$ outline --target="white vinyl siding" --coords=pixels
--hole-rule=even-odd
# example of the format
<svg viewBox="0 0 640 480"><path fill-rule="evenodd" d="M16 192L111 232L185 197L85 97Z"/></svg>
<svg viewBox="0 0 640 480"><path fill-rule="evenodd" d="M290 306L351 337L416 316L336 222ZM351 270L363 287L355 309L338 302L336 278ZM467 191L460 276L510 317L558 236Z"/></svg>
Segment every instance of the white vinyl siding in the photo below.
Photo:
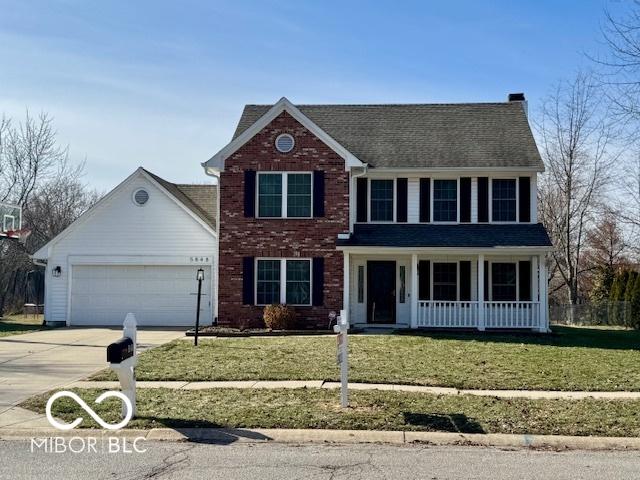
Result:
<svg viewBox="0 0 640 480"><path fill-rule="evenodd" d="M63 233L59 240L52 246L47 262L45 289L45 318L49 321L64 322L68 320L72 281L69 274L75 265L90 262L94 264L175 265L194 265L193 281L195 286L195 270L204 264L212 264L216 247L216 239L208 230L154 184L142 175L138 174L122 185L112 195L101 202L67 233ZM149 192L150 200L143 208L132 203L132 193L141 187ZM62 273L60 277L53 277L51 270L60 265ZM201 318L202 324L210 324L213 318Z"/></svg>

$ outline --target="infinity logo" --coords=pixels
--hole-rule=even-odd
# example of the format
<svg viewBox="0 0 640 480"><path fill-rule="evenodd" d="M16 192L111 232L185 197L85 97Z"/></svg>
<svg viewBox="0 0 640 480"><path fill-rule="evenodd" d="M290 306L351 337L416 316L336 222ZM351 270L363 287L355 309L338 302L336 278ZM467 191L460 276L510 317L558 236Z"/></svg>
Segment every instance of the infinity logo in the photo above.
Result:
<svg viewBox="0 0 640 480"><path fill-rule="evenodd" d="M83 421L82 417L76 418L71 424L61 423L54 419L51 413L52 404L59 398L64 397L70 397L97 422L102 428L110 430L117 430L126 426L133 416L133 408L130 400L122 393L118 391L107 391L100 395L95 401L96 404L99 404L106 399L112 397L116 397L120 399L126 407L126 414L124 419L119 423L114 425L106 422L76 394L69 391L61 391L54 394L48 401L46 407L46 416L51 425L58 429L63 431L70 430L76 427Z"/></svg>

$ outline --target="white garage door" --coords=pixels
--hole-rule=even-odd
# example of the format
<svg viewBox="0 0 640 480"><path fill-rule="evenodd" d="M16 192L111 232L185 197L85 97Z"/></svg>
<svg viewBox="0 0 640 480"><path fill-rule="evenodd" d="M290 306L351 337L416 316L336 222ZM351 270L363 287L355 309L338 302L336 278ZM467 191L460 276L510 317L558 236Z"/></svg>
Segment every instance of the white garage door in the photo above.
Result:
<svg viewBox="0 0 640 480"><path fill-rule="evenodd" d="M128 312L134 312L139 326L190 326L195 324L197 295L197 285L196 274L198 266L111 266L84 265L72 267L71 313L71 325L121 325ZM205 277L202 288L200 323L204 325L211 324L211 268L204 265Z"/></svg>

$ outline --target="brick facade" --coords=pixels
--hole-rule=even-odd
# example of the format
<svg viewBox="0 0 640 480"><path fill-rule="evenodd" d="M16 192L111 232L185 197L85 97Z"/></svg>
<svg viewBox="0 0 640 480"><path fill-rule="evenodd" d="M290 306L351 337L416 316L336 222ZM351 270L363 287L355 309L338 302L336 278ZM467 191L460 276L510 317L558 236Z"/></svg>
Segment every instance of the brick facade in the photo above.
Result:
<svg viewBox="0 0 640 480"><path fill-rule="evenodd" d="M343 300L343 256L335 247L337 235L349 230L349 177L345 169L344 160L287 113L284 112L225 161L225 168L220 180L219 293L218 321L220 325L243 327L262 325L262 307L243 305L243 257L299 257L303 258L324 257L324 306L296 307L299 327L327 327L329 311L341 309ZM325 217L306 219L270 219L248 218L244 216L244 170L267 171L306 171L323 170L325 174ZM282 133L291 133L296 140L293 152L282 154L276 150L274 144L276 137Z"/></svg>

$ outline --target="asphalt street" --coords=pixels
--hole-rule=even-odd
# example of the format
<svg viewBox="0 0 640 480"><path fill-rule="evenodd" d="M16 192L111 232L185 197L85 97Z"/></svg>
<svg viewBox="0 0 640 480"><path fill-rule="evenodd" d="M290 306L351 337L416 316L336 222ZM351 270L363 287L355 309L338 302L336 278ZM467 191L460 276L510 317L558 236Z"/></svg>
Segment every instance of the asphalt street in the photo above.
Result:
<svg viewBox="0 0 640 480"><path fill-rule="evenodd" d="M146 442L137 446L145 453L111 453L101 450L97 453L46 453L40 450L31 451L30 441L0 441L0 478L17 480L22 479L177 479L184 480L205 478L230 480L239 479L368 479L482 479L493 480L517 478L521 480L563 479L631 479L640 477L640 452L610 452L506 450L491 448L370 445L334 445L236 444L222 445L170 442Z"/></svg>

